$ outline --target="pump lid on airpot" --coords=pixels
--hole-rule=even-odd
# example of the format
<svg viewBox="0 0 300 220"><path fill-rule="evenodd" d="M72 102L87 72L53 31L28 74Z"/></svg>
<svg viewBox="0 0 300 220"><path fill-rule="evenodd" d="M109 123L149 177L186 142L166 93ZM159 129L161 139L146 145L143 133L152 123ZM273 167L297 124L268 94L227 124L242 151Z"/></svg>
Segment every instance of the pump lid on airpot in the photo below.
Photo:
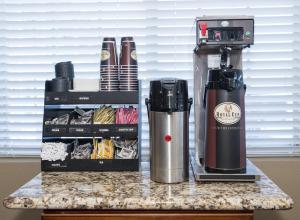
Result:
<svg viewBox="0 0 300 220"><path fill-rule="evenodd" d="M185 80L174 78L162 78L164 79L154 80L150 82L150 97L149 101L150 107L150 111L167 112L189 111L188 85L187 79Z"/></svg>
<svg viewBox="0 0 300 220"><path fill-rule="evenodd" d="M243 77L242 70L238 69L231 69L228 68L224 69L213 69L209 70L208 79L207 85L208 89L224 89L230 91L234 90L235 89L239 89L244 87Z"/></svg>

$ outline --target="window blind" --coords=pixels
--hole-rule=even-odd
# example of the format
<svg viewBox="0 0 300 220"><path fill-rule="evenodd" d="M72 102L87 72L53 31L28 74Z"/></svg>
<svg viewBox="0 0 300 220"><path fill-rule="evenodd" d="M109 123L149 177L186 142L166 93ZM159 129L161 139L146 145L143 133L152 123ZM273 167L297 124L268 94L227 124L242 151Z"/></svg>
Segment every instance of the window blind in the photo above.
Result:
<svg viewBox="0 0 300 220"><path fill-rule="evenodd" d="M101 44L103 36L115 36L119 42L121 36L134 35L137 46L139 69L139 77L142 81L142 152L145 158L148 154L149 140L147 118L144 99L148 94L149 80L163 76L189 79L189 94L193 96L193 68L192 53L195 43L194 17L206 15L255 15L255 45L243 52L244 75L247 86L246 107L247 147L248 155L296 155L300 153L300 140L299 136L300 122L300 59L300 1L294 0L234 0L230 1L214 0L84 0L2 0L0 4L0 148L0 156L32 156L40 154L43 106L44 80L54 78L54 66L56 62L71 60L75 65L75 78L98 78ZM192 111L190 119L190 143L193 148L194 136L194 119Z"/></svg>

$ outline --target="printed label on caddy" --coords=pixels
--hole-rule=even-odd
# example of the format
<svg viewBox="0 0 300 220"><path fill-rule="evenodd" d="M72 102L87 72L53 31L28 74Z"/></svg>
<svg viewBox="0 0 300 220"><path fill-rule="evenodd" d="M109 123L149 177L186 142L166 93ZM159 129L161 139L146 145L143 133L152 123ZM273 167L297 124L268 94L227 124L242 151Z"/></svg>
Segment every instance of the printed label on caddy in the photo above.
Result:
<svg viewBox="0 0 300 220"><path fill-rule="evenodd" d="M85 130L84 128L74 128L76 129L72 129L72 131L81 133L86 131Z"/></svg>
<svg viewBox="0 0 300 220"><path fill-rule="evenodd" d="M51 128L51 132L60 132L60 129L58 128Z"/></svg>
<svg viewBox="0 0 300 220"><path fill-rule="evenodd" d="M90 97L88 96L79 96L78 99L79 100L81 101L90 100Z"/></svg>
<svg viewBox="0 0 300 220"><path fill-rule="evenodd" d="M98 131L101 132L110 132L110 129L106 128L99 128Z"/></svg>
<svg viewBox="0 0 300 220"><path fill-rule="evenodd" d="M239 106L235 103L231 102L224 102L217 105L214 110L214 118L220 123L226 125L231 125L236 123L240 121L241 115L241 110Z"/></svg>
<svg viewBox="0 0 300 220"><path fill-rule="evenodd" d="M67 166L63 164L58 163L54 163L49 166L54 167L66 168Z"/></svg>
<svg viewBox="0 0 300 220"><path fill-rule="evenodd" d="M117 131L120 132L131 132L135 131L135 129L131 127L125 127L121 128L117 128Z"/></svg>

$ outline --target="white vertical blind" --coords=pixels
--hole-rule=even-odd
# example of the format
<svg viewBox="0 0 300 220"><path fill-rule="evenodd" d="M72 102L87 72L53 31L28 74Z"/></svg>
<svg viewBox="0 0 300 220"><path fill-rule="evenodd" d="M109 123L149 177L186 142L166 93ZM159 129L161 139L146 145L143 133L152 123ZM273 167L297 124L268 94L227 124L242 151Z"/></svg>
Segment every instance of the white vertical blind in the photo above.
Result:
<svg viewBox="0 0 300 220"><path fill-rule="evenodd" d="M44 81L54 77L54 64L61 61L72 60L75 66L76 78L99 78L99 56L102 38L106 36L115 36L119 40L121 36L133 35L136 41L139 65L139 78L143 80L142 103L148 94L149 79L169 76L189 79L189 91L192 96L193 74L192 52L195 42L194 17L206 15L255 15L255 45L244 51L244 73L247 86L246 108L247 130L247 147L249 155L299 155L300 103L300 31L300 1L294 0L233 0L229 1L215 0L105 0L2 0L0 4L0 156L24 156L39 155L40 151L43 105ZM143 107L143 154L148 155L148 129L146 111ZM194 118L192 112L190 120L191 124L190 129L191 143L193 147L193 135Z"/></svg>

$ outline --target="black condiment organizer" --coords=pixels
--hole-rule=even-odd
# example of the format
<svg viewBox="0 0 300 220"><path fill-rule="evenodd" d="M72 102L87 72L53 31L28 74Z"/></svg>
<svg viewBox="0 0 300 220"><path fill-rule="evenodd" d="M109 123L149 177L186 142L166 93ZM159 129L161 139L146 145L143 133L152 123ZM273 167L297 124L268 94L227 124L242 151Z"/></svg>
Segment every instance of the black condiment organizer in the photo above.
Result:
<svg viewBox="0 0 300 220"><path fill-rule="evenodd" d="M139 91L110 91L88 92L51 92L45 91L43 130L43 142L57 142L57 141L69 143L67 151L68 155L64 161L59 160L55 161L51 161L41 160L41 167L42 171L138 171L140 162L140 133L141 109L139 103ZM45 125L45 121L54 116L70 112L76 106L88 109L90 109L84 105L90 106L111 105L133 105L137 106L138 111L138 124L86 124L82 125L78 124L74 125L70 124L70 118L66 125ZM117 137L121 139L138 139L138 157L135 159L71 159L71 153L74 147L72 143L77 139L81 140L85 140L92 143L93 138L110 138L113 137Z"/></svg>

